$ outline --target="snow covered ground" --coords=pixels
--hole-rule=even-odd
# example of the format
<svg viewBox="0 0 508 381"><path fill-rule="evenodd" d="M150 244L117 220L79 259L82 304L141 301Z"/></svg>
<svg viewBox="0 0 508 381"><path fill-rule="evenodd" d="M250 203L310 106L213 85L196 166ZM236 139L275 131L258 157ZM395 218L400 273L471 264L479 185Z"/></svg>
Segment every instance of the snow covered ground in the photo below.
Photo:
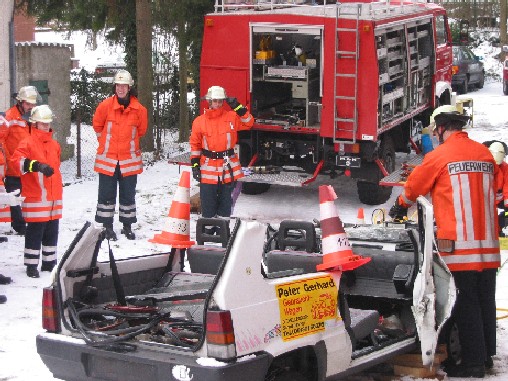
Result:
<svg viewBox="0 0 508 381"><path fill-rule="evenodd" d="M0 380L27 381L48 381L54 379L38 356L35 345L35 336L41 331L41 308L42 288L50 284L50 274L42 272L39 279L27 278L23 261L24 238L13 234L8 224L0 224L0 236L8 236L8 243L0 243L0 273L12 277L13 283L6 286L0 285L0 294L6 294L8 302L0 307ZM133 227L138 239L129 242L122 235L112 247L117 258L146 253L168 251L169 247L148 242L151 237L162 229L175 191L179 181L179 167L162 161L146 167L144 173L138 177L137 197L138 223ZM306 188L273 187L265 194L257 196L239 195L233 215L243 218L254 218L262 220L277 220L291 218L311 220L319 217L318 189L312 185ZM98 183L95 177L84 180L72 180L73 168L65 162L62 167L67 185L64 189L64 216L60 223L58 251L61 256L85 222L94 220ZM466 94L474 99L474 128L469 130L470 136L479 141L498 139L508 142L508 120L506 112L508 108L508 97L502 95L501 82L487 82L484 89ZM383 207L388 210L401 189L394 189L392 196L384 205L374 207L361 204L358 200L355 182L343 177L334 187L339 198L336 203L340 216L344 222L355 222L358 208L363 206L368 223L374 208ZM494 372L485 378L490 381L502 381L508 379L508 319L499 319L498 324L498 353L494 360ZM498 276L497 303L500 308L508 309L508 266L504 266ZM508 257L508 251L502 251L503 263ZM495 67L496 62L486 58L486 63ZM194 224L191 223L191 236L194 236ZM404 376L403 381L416 380ZM118 222L115 229L119 232ZM195 221L197 215L190 218ZM196 191L194 183L192 192ZM404 154L399 159L404 160Z"/></svg>

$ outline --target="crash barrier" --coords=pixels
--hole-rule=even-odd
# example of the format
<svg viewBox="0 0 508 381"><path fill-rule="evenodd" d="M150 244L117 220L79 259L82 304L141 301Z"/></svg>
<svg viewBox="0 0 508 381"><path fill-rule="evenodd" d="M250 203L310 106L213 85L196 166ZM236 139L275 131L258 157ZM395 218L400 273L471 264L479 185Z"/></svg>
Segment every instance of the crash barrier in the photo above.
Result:
<svg viewBox="0 0 508 381"><path fill-rule="evenodd" d="M213 218L200 218L196 224L196 240L197 244L189 248L187 252L187 256L192 273L211 274L217 274L219 268L223 260L228 242L230 237L229 220Z"/></svg>

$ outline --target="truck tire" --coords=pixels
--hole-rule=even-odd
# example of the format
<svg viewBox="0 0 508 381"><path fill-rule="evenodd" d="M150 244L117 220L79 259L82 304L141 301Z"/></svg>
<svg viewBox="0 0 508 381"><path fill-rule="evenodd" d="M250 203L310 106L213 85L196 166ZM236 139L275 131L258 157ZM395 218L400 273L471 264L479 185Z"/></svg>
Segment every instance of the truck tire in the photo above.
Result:
<svg viewBox="0 0 508 381"><path fill-rule="evenodd" d="M378 182L384 177L380 169L376 166L377 175L376 176L377 180L375 183L366 181L359 180L357 183L357 192L360 200L363 204L370 205L377 205L385 203L390 198L392 191L392 186L381 186ZM395 170L395 150L393 141L391 137L387 135L384 137L380 147L379 157L384 163L385 169L390 173Z"/></svg>

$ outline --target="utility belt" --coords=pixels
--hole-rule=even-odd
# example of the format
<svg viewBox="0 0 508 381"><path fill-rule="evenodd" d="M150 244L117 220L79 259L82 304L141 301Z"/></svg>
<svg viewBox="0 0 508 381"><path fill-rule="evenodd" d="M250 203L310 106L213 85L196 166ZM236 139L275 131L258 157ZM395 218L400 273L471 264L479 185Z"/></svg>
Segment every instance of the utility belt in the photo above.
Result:
<svg viewBox="0 0 508 381"><path fill-rule="evenodd" d="M437 239L437 249L439 252L448 253L453 253L455 250L455 241L446 239Z"/></svg>
<svg viewBox="0 0 508 381"><path fill-rule="evenodd" d="M223 159L224 157L228 157L232 156L236 153L235 152L233 148L223 151L212 151L204 149L202 149L201 154L206 157L208 158L215 159Z"/></svg>

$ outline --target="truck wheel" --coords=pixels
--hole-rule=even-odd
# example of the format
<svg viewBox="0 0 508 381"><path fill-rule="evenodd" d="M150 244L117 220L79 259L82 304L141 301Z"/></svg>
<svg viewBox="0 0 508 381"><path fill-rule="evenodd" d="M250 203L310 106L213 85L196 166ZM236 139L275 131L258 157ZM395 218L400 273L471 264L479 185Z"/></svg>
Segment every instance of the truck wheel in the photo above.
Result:
<svg viewBox="0 0 508 381"><path fill-rule="evenodd" d="M508 81L504 81L503 84L503 91L504 95L508 95Z"/></svg>
<svg viewBox="0 0 508 381"><path fill-rule="evenodd" d="M392 186L382 186L378 183L380 179L384 177L378 167L376 166L377 175L376 178L378 179L375 183L361 180L357 182L357 190L360 201L365 204L370 205L377 205L385 203L390 198L392 191ZM395 170L395 150L393 141L390 136L384 137L380 147L379 157L384 163L385 169L390 173Z"/></svg>
<svg viewBox="0 0 508 381"><path fill-rule="evenodd" d="M267 192L270 188L271 184L259 183L247 182L243 182L242 184L242 188L241 192L244 194L251 195L256 195L261 194Z"/></svg>

